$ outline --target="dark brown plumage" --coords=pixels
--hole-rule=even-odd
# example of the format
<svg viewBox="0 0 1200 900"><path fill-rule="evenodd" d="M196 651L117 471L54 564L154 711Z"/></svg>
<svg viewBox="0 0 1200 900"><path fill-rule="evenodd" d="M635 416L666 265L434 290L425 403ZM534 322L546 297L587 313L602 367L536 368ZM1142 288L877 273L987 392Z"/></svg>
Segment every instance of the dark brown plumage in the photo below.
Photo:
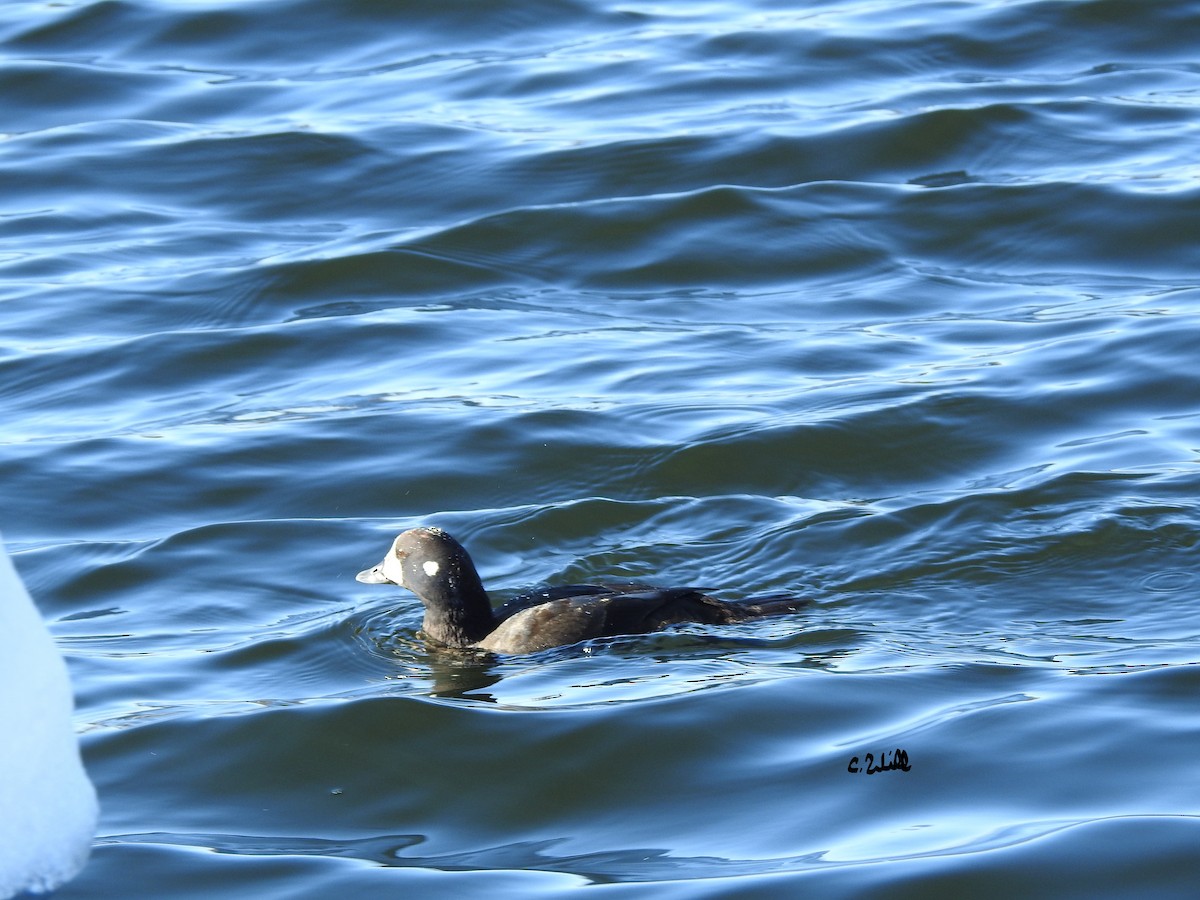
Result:
<svg viewBox="0 0 1200 900"><path fill-rule="evenodd" d="M732 603L709 596L704 588L661 588L634 582L611 582L557 586L520 595L494 611L469 554L453 537L438 528L415 528L398 535L385 558L378 565L359 573L356 580L366 583L395 583L415 592L425 608L423 632L436 642L458 648L473 647L504 654L524 654L599 637L653 632L676 623L689 622L720 625L795 611L805 601L786 595L773 595Z"/></svg>

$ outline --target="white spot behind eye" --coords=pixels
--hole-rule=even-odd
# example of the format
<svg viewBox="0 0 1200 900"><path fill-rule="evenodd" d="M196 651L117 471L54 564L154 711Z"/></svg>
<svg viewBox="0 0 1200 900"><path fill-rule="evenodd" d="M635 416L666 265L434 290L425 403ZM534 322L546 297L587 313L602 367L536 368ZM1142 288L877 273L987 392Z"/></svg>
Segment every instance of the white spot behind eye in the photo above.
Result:
<svg viewBox="0 0 1200 900"><path fill-rule="evenodd" d="M423 563L422 568L427 576L432 577L436 575L440 569L439 563L433 560L427 560Z"/></svg>

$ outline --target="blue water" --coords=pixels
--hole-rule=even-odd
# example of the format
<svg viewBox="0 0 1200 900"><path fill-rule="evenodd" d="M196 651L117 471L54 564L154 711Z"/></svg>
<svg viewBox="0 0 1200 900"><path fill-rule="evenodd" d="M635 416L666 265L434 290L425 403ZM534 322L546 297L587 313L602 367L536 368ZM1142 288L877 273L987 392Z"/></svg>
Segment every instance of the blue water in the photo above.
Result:
<svg viewBox="0 0 1200 900"><path fill-rule="evenodd" d="M1189 897L1200 858L1200 577L1200 166L1200 1L646 3L585 0L390 2L383 0L72 0L0 6L0 527L73 672L84 753L104 809L90 865L59 897L556 897L583 885L598 897ZM801 614L718 629L699 625L514 658L462 659L424 643L415 596L353 581L400 529L439 524L466 544L498 601L534 583L612 576L716 586L725 597L792 589L813 601ZM910 769L865 770L903 749Z"/></svg>

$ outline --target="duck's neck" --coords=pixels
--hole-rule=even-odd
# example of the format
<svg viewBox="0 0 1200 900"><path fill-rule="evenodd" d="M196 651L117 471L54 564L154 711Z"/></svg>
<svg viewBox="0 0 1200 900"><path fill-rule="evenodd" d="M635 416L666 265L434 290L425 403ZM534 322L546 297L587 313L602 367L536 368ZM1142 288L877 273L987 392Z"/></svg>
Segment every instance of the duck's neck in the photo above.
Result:
<svg viewBox="0 0 1200 900"><path fill-rule="evenodd" d="M467 647L481 640L493 631L496 625L490 600L478 580L467 579L467 583L458 585L458 590L438 603L427 603L422 628L427 636L440 643L453 647Z"/></svg>

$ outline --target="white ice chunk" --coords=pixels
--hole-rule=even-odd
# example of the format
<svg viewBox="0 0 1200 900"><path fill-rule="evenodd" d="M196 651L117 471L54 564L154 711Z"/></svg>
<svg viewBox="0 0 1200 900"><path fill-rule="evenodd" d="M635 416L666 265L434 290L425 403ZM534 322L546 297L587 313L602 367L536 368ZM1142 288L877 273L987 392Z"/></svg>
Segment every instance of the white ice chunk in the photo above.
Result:
<svg viewBox="0 0 1200 900"><path fill-rule="evenodd" d="M98 808L94 789L84 770L72 723L73 697L66 666L10 559L0 543L0 898L9 898L20 892L47 892L73 877L86 862L95 830Z"/></svg>

